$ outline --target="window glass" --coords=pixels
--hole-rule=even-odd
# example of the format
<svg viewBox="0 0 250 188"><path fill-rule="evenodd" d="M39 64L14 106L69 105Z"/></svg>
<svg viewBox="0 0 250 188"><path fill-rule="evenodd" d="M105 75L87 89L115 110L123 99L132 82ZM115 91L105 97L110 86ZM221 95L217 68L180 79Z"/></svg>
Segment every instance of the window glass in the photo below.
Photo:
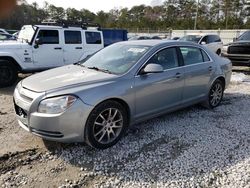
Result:
<svg viewBox="0 0 250 188"><path fill-rule="evenodd" d="M202 37L199 35L187 35L179 39L181 41L188 41L198 43L201 39Z"/></svg>
<svg viewBox="0 0 250 188"><path fill-rule="evenodd" d="M41 39L42 43L45 44L59 44L59 34L57 30L40 30L38 34L38 37L37 38Z"/></svg>
<svg viewBox="0 0 250 188"><path fill-rule="evenodd" d="M82 43L81 32L79 31L64 31L65 39L65 44L80 44Z"/></svg>
<svg viewBox="0 0 250 188"><path fill-rule="evenodd" d="M204 62L209 62L210 60L210 59L206 53L202 50L201 49L202 53Z"/></svg>
<svg viewBox="0 0 250 188"><path fill-rule="evenodd" d="M184 64L186 65L190 65L199 63L203 62L203 57L200 49L199 48L191 47L180 47L181 52L184 60Z"/></svg>
<svg viewBox="0 0 250 188"><path fill-rule="evenodd" d="M102 43L101 38L101 36L99 32L85 32L86 38L86 43L89 44L100 44Z"/></svg>
<svg viewBox="0 0 250 188"><path fill-rule="evenodd" d="M138 45L128 44L123 44L118 43L111 45L101 50L94 55L89 58L82 61L83 65L90 68L95 67L99 69L106 70L114 74L122 74L128 71L131 67L135 65L138 61L150 48L149 46Z"/></svg>
<svg viewBox="0 0 250 188"><path fill-rule="evenodd" d="M201 43L204 42L207 44L209 43L208 38L208 36L204 36L201 41Z"/></svg>
<svg viewBox="0 0 250 188"><path fill-rule="evenodd" d="M177 55L176 48L168 48L159 52L152 57L148 62L148 64L154 63L152 64L158 64L162 66L164 70L170 69L173 68L178 67L178 59Z"/></svg>
<svg viewBox="0 0 250 188"><path fill-rule="evenodd" d="M221 40L219 36L215 35L215 42L221 42Z"/></svg>
<svg viewBox="0 0 250 188"><path fill-rule="evenodd" d="M250 31L247 31L243 33L238 39L239 40L250 40Z"/></svg>

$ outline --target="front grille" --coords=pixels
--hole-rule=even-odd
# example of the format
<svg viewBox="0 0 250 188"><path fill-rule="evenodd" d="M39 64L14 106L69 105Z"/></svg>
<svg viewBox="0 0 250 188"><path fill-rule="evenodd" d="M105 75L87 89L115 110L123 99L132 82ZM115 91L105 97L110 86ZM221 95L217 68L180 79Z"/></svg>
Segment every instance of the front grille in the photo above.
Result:
<svg viewBox="0 0 250 188"><path fill-rule="evenodd" d="M249 54L250 56L250 46L229 46L228 51L229 54Z"/></svg>

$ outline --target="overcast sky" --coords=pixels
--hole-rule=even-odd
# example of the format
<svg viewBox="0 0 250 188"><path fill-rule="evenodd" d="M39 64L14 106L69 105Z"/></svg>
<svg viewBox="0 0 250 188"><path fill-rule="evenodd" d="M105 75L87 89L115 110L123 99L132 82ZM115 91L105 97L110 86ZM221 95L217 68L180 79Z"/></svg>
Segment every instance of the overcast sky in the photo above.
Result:
<svg viewBox="0 0 250 188"><path fill-rule="evenodd" d="M83 8L87 9L93 12L97 12L101 10L107 12L114 7L119 8L123 7L122 8L126 7L130 8L135 5L139 5L143 4L148 5L157 5L161 4L162 0L47 0L47 2L56 6L60 6L66 8L75 8L79 10ZM44 4L44 0L25 0L29 3L36 2L42 7Z"/></svg>

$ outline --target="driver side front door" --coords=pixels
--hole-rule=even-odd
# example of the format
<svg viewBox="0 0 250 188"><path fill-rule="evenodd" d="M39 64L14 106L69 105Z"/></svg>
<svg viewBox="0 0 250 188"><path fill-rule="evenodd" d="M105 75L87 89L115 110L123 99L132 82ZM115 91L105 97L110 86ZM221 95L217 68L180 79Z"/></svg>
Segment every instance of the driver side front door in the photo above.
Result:
<svg viewBox="0 0 250 188"><path fill-rule="evenodd" d="M182 102L182 96L184 84L184 70L182 66L180 66L176 47L172 47L170 48L166 48L156 53L146 64L150 64L151 63L155 64L159 64L163 67L164 71L161 73L153 73L144 75L144 74L140 75L140 74L135 77L135 85L136 95L135 99L136 111L136 119L138 119L160 113L165 110L180 105Z"/></svg>
<svg viewBox="0 0 250 188"><path fill-rule="evenodd" d="M52 68L64 65L63 58L63 49L62 45L60 41L60 37L59 30L48 30L41 29L38 33L36 39L40 39L40 40L42 44L37 46L33 43L33 59L34 65L36 68L43 69Z"/></svg>

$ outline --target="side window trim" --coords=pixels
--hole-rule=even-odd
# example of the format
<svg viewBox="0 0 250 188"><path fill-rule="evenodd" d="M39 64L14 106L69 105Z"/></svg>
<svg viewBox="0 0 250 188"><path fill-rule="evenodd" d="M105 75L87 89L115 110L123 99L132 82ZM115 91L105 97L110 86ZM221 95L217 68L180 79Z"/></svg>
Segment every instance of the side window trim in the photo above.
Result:
<svg viewBox="0 0 250 188"><path fill-rule="evenodd" d="M140 67L137 71L135 75L135 76L139 76L142 69L145 68L145 67L148 63L151 58L158 53L163 50L170 48L175 48L176 50L177 59L178 63L178 67L176 67L164 70L165 73L166 71L182 67L182 65L180 61L181 60L179 56L180 55L178 51L178 47L176 46L167 46L169 47L164 47L159 49L156 51L148 58L147 59Z"/></svg>
<svg viewBox="0 0 250 188"><path fill-rule="evenodd" d="M210 57L205 50L201 49L200 49L202 54L203 60L204 63L208 62L212 62L211 58ZM209 60L207 61L205 61L204 53L206 55Z"/></svg>

